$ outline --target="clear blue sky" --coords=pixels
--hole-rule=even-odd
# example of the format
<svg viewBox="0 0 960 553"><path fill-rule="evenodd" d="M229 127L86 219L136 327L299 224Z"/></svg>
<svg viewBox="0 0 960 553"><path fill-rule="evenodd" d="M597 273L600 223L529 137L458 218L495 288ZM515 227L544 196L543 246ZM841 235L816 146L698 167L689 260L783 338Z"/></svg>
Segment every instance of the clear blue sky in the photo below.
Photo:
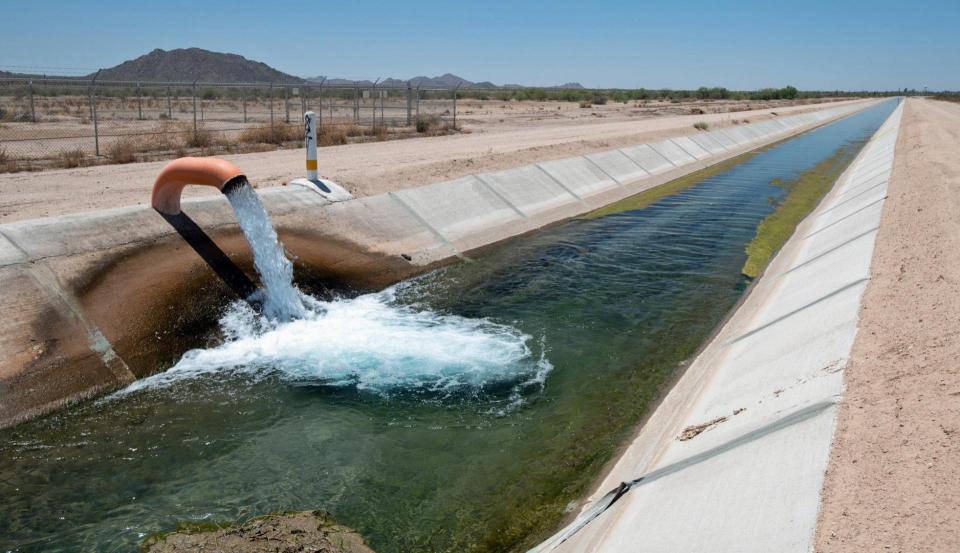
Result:
<svg viewBox="0 0 960 553"><path fill-rule="evenodd" d="M276 0L266 2L89 0L85 1L10 1L0 22L0 66L81 69L108 67L158 48L199 47L212 50L237 53L299 76L325 75L349 78L408 77L452 72L468 79L547 86L575 80L593 87L695 88L702 85L744 89L791 84L802 89L888 89L901 88L960 89L960 0L878 1L654 1L455 1L353 2L349 0L300 2Z"/></svg>

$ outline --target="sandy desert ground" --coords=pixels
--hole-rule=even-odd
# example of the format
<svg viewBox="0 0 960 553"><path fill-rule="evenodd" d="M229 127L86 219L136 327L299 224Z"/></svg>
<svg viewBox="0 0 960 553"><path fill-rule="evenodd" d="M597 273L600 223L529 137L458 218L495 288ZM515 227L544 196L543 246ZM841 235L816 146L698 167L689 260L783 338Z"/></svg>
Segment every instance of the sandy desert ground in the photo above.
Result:
<svg viewBox="0 0 960 553"><path fill-rule="evenodd" d="M713 128L727 126L746 120L753 122L818 108L814 105L763 103L764 109L757 109L757 102L658 103L641 108L635 103L582 107L575 103L547 102L485 102L466 100L460 103L460 123L467 132L461 134L324 147L319 152L320 173L360 196L451 179L478 172L507 168L528 163L577 155L693 132L693 123L704 122ZM106 165L72 169L0 174L0 224L21 220L82 211L148 203L153 180L165 161L120 165ZM221 156L242 167L256 187L277 186L303 175L303 149ZM204 187L189 187L186 197L216 193Z"/></svg>
<svg viewBox="0 0 960 553"><path fill-rule="evenodd" d="M905 107L892 175L872 263L871 278L861 308L859 330L845 375L845 390L824 490L815 551L835 553L872 552L960 552L960 307L960 158L960 105L931 100L909 99Z"/></svg>

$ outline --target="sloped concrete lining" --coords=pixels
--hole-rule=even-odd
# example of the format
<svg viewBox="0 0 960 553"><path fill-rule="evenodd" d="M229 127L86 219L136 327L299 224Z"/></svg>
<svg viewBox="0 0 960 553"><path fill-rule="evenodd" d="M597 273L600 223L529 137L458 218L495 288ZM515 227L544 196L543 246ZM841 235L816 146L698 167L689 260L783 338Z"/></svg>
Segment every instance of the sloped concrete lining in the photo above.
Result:
<svg viewBox="0 0 960 553"><path fill-rule="evenodd" d="M689 136L682 136L669 139L673 142L685 152L698 160L702 160L711 157L712 154L692 141Z"/></svg>
<svg viewBox="0 0 960 553"><path fill-rule="evenodd" d="M703 133L701 134L696 134L689 137L692 141L708 152L713 155L723 153L728 149L711 137Z"/></svg>
<svg viewBox="0 0 960 553"><path fill-rule="evenodd" d="M734 149L738 144L727 135L723 133L718 130L707 132L706 135L716 142L722 145L725 149L729 150Z"/></svg>
<svg viewBox="0 0 960 553"><path fill-rule="evenodd" d="M578 210L577 204L583 200L564 187L546 171L534 164L504 171L479 174L478 178L492 188L496 193L529 217L550 217L552 213L564 213L569 217Z"/></svg>
<svg viewBox="0 0 960 553"><path fill-rule="evenodd" d="M698 161L692 155L688 153L671 140L667 139L659 142L649 144L652 148L675 166L678 167Z"/></svg>
<svg viewBox="0 0 960 553"><path fill-rule="evenodd" d="M611 151L589 154L584 157L598 167L605 173L609 175L622 185L630 182L648 177L650 174L642 168L642 167L619 150L611 150Z"/></svg>
<svg viewBox="0 0 960 553"><path fill-rule="evenodd" d="M619 186L619 182L595 164L582 157L578 157L544 162L539 164L546 172L581 199L612 190Z"/></svg>
<svg viewBox="0 0 960 553"><path fill-rule="evenodd" d="M69 402L103 393L138 378L166 369L185 344L170 328L210 325L234 293L161 215L144 205L0 225L0 306L8 316L0 324L0 428L58 408ZM760 140L697 161L670 139L568 160L553 161L390 193L334 202L307 188L292 185L257 191L298 270L365 287L380 287L467 255L471 251L627 197L762 145ZM252 276L252 256L226 198L221 196L183 201L183 213L209 237L208 245ZM841 217L874 196L852 193L833 215ZM822 232L825 239L862 216L853 213ZM829 117L838 117L873 104L869 101L827 111ZM859 174L865 179L877 178L872 168ZM700 148L682 137L676 141Z"/></svg>
<svg viewBox="0 0 960 553"><path fill-rule="evenodd" d="M651 175L655 175L673 169L675 166L662 155L656 152L649 144L640 145L621 149L621 151Z"/></svg>
<svg viewBox="0 0 960 553"><path fill-rule="evenodd" d="M858 195L853 191L864 184L864 164L891 166L902 108L901 104L875 134L821 204L800 226L769 266L748 297L696 359L646 423L580 513L582 518L533 550L540 552L626 551L810 552L846 362L856 334L861 295L867 283L886 179L876 195ZM629 482L627 491L603 496L622 482ZM704 424L701 434L692 430ZM678 439L688 429L687 439Z"/></svg>
<svg viewBox="0 0 960 553"><path fill-rule="evenodd" d="M461 252L485 245L482 229L501 227L509 229L512 235L527 231L530 226L525 216L475 176L469 176L457 180L399 191L394 194L407 206L419 215L422 221ZM446 198L444 202L436 201L439 197Z"/></svg>
<svg viewBox="0 0 960 553"><path fill-rule="evenodd" d="M738 127L730 127L732 128L721 129L716 131L730 138L735 143L738 148L746 145L752 140L743 130Z"/></svg>

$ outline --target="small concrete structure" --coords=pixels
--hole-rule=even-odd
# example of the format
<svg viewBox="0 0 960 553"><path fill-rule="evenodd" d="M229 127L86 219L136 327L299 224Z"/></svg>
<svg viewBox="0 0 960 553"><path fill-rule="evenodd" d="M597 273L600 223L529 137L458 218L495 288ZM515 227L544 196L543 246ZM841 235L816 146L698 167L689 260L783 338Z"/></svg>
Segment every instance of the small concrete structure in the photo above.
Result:
<svg viewBox="0 0 960 553"><path fill-rule="evenodd" d="M533 550L538 553L650 551L667 552L810 552L843 381L843 372L856 334L861 297L870 277L870 266L903 106L899 106L875 134L818 208L800 225L739 308L681 377L588 501L575 522Z"/></svg>
<svg viewBox="0 0 960 553"><path fill-rule="evenodd" d="M146 207L130 207L0 225L0 306L8 316L0 325L0 427L11 425L80 399L100 394L169 367L199 337L177 334L174 329L210 326L233 293L158 213ZM335 194L319 194L312 183L257 191L298 271L309 271L365 287L379 287L468 255L470 251L609 204L765 144L761 139L712 155L685 136L577 158L545 162L374 196L351 199ZM225 197L183 201L183 210L234 263L250 272L252 257ZM873 105L867 101L824 109L821 115L793 128L794 133ZM860 204L854 197L848 206L837 207L837 216ZM685 152L678 143L695 152L699 159Z"/></svg>

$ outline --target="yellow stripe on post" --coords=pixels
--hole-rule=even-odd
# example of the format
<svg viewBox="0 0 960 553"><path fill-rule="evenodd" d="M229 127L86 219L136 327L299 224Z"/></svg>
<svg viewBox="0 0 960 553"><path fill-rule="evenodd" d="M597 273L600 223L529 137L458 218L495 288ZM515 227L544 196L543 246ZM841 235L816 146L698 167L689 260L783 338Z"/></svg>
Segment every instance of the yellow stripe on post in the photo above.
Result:
<svg viewBox="0 0 960 553"><path fill-rule="evenodd" d="M317 160L312 160L308 159L307 161L306 159L306 169L309 171L313 171L317 170L318 166Z"/></svg>

